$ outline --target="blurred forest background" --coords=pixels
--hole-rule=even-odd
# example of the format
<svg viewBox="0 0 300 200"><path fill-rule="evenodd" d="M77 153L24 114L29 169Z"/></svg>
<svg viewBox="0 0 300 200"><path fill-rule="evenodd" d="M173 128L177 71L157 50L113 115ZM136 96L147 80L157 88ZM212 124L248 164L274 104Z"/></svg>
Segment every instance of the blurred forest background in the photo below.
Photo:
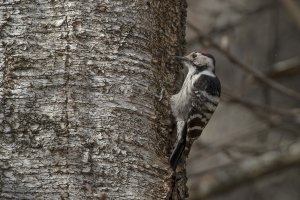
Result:
<svg viewBox="0 0 300 200"><path fill-rule="evenodd" d="M300 200L300 194L300 107L300 0L255 0L251 1L241 0L188 0L187 33L186 37L187 47L186 51L206 50L215 56L217 61L216 72L222 83L222 101L205 131L194 146L188 160L189 191L191 199L228 200Z"/></svg>

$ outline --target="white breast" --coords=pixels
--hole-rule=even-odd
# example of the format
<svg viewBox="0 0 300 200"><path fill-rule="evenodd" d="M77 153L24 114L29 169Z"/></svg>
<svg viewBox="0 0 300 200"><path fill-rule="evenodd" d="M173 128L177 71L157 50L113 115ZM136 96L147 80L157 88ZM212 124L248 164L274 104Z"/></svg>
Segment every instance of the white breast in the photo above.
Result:
<svg viewBox="0 0 300 200"><path fill-rule="evenodd" d="M178 120L182 120L184 121L186 120L188 116L188 112L190 107L191 102L191 95L193 83L196 80L194 76L193 77L194 71L190 70L186 77L181 89L178 93L172 96L170 100L171 100L171 106L173 114Z"/></svg>
<svg viewBox="0 0 300 200"><path fill-rule="evenodd" d="M215 77L214 73L208 70L206 70L197 74L195 74L195 70L194 68L190 68L180 91L176 94L171 97L171 107L173 114L177 119L177 120L181 120L185 121L188 117L188 113L191 106L192 88L194 84L195 81L202 75L206 75Z"/></svg>

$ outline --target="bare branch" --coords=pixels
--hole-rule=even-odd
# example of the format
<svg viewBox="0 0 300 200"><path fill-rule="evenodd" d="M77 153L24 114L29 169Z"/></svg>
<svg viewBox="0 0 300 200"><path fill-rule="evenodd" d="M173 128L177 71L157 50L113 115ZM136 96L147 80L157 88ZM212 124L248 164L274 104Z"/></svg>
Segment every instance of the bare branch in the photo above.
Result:
<svg viewBox="0 0 300 200"><path fill-rule="evenodd" d="M296 1L290 0L280 0L281 4L282 4L292 20L293 20L299 29L300 29L300 10L299 6L294 2Z"/></svg>
<svg viewBox="0 0 300 200"><path fill-rule="evenodd" d="M300 123L296 120L299 118L299 113L295 112L292 110L287 110L281 109L266 105L259 104L247 101L240 98L232 94L225 88L223 88L223 101L231 103L236 103L248 109L260 118L261 118L260 122L264 124L253 124L249 127L238 133L234 134L237 137L229 138L224 140L220 143L207 145L201 144L201 150L205 149L205 155L201 154L194 155L193 157L189 158L188 162L195 160L200 157L202 159L206 157L212 156L212 155L225 150L232 149L232 147L237 147L232 145L238 140L242 139L246 139L249 137L253 138L256 135L261 134L266 132L266 130L270 130L270 124L274 128L282 128L283 130L298 134L298 128L293 127L291 123ZM261 149L260 147L259 152L263 152L267 149ZM253 151L256 147L253 147Z"/></svg>
<svg viewBox="0 0 300 200"><path fill-rule="evenodd" d="M227 191L241 185L270 173L294 166L300 164L300 139L298 141L286 147L283 147L275 151L271 151L257 157L247 158L237 163L222 166L213 170L204 171L200 173L190 174L189 176L197 177L191 185L191 199L200 199Z"/></svg>
<svg viewBox="0 0 300 200"><path fill-rule="evenodd" d="M273 70L268 73L268 77L275 79L289 77L297 75L300 75L300 59L299 57L295 57L277 63L273 66Z"/></svg>
<svg viewBox="0 0 300 200"><path fill-rule="evenodd" d="M200 142L196 142L196 146L198 149L197 154L191 156L187 161L188 165L194 162L199 162L200 158L202 163L206 160L205 159L209 158L218 153L226 151L230 151L233 147L237 150L233 144L237 143L235 142L242 139L245 140L249 139L249 137L253 138L264 133L269 130L269 128L265 126L261 125L260 126L256 126L253 128L247 128L250 130L246 131L239 131L238 136L234 137L228 138L217 143L197 145Z"/></svg>
<svg viewBox="0 0 300 200"><path fill-rule="evenodd" d="M267 77L262 73L254 68L247 65L242 62L229 52L216 43L208 36L203 35L199 29L191 23L187 21L187 25L196 32L198 33L200 42L202 43L206 40L208 42L210 46L217 50L225 56L232 63L236 66L251 74L258 80L273 89L285 95L295 99L300 100L300 95L299 93L276 82Z"/></svg>
<svg viewBox="0 0 300 200"><path fill-rule="evenodd" d="M273 4L274 3L268 3L266 4L261 6L257 8L251 10L245 9L240 9L236 7L231 8L234 10L234 11L243 15L240 19L234 22L227 24L224 26L216 28L214 28L207 34L212 35L223 34L236 28L241 25L245 24L247 20L252 19L249 17L256 15L256 16L261 13L272 8Z"/></svg>
<svg viewBox="0 0 300 200"><path fill-rule="evenodd" d="M228 91L230 90L225 90L225 92L223 88L223 96L229 102L237 103L243 105L243 106L253 110L253 109L263 111L267 111L267 112L275 115L279 115L280 117L284 116L295 121L298 116L297 113L295 113L291 111L283 109L276 108L271 106L259 104L244 100L236 96L235 96L229 92Z"/></svg>

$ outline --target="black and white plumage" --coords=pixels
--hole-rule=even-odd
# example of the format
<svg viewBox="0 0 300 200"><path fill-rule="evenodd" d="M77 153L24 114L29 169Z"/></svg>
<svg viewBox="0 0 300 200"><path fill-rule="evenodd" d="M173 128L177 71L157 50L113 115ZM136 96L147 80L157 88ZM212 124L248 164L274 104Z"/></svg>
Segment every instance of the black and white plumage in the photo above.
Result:
<svg viewBox="0 0 300 200"><path fill-rule="evenodd" d="M184 57L177 57L188 70L187 74L181 89L179 92L171 97L171 106L173 115L176 119L177 131L177 140L170 159L170 164L172 169L175 170L179 161L183 154L187 157L193 142L199 137L215 110L219 102L221 89L219 80L215 74L215 60L213 56L205 52L194 52Z"/></svg>

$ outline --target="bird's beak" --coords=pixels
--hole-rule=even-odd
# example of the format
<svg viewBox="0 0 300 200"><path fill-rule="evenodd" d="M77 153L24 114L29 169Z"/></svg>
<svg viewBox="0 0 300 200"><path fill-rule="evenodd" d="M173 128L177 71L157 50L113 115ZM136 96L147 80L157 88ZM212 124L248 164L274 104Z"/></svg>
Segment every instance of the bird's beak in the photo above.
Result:
<svg viewBox="0 0 300 200"><path fill-rule="evenodd" d="M179 61L183 61L188 59L187 58L182 56L175 56L175 59Z"/></svg>

